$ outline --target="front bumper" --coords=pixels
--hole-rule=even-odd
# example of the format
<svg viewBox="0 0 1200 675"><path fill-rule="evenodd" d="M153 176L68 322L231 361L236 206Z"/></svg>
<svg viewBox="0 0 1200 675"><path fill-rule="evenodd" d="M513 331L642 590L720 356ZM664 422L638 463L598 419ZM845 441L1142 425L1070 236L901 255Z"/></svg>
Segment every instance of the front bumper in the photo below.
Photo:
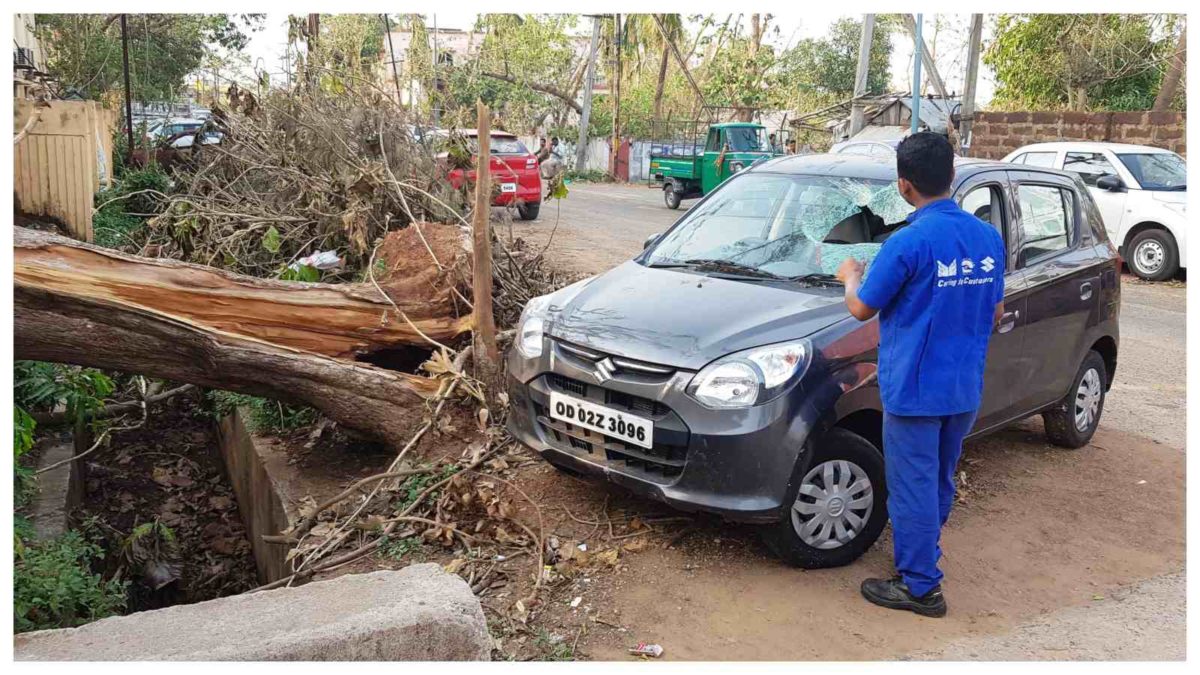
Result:
<svg viewBox="0 0 1200 675"><path fill-rule="evenodd" d="M548 338L541 358L532 361L510 351L508 389L511 403L508 426L513 436L552 463L582 473L601 476L640 495L666 503L681 510L710 512L736 522L773 522L783 514L790 483L804 454L810 430L817 424L816 411L806 404L800 387L764 405L738 410L709 410L684 393L694 373L655 366L667 374L619 368L612 378L602 382L587 360L562 349L559 343ZM638 448L549 418L549 397L552 390L654 420L654 449Z"/></svg>

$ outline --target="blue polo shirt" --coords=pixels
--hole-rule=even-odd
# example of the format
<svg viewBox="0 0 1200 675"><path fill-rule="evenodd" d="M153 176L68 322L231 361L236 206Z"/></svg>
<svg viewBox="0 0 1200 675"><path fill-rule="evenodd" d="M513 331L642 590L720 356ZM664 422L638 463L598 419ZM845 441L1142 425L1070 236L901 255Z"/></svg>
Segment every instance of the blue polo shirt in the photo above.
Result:
<svg viewBox="0 0 1200 675"><path fill-rule="evenodd" d="M964 211L950 198L929 203L908 216L909 224L885 240L857 294L861 301L879 311L880 337L878 378L885 412L907 416L941 416L976 411L981 402L986 354L994 319L994 306L1004 298L1005 250L1002 237L993 226Z"/></svg>

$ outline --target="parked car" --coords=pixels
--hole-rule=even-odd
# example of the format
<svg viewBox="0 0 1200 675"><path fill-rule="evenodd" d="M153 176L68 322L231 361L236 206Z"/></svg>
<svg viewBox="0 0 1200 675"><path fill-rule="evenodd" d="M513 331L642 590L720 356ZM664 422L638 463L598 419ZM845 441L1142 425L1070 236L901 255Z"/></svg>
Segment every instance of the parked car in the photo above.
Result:
<svg viewBox="0 0 1200 675"><path fill-rule="evenodd" d="M1087 186L1101 212L1107 233L1134 274L1147 280L1163 280L1173 277L1180 268L1186 268L1187 221L1186 212L1186 162L1178 154L1159 148L1118 143L1054 142L1024 146L1004 158L1005 162L1062 169L1078 174Z"/></svg>
<svg viewBox="0 0 1200 675"><path fill-rule="evenodd" d="M542 200L542 182L537 159L514 134L494 130L490 135L491 177L494 186L499 186L492 202L492 206L507 206L515 204L521 220L535 220L539 213ZM461 187L463 181L474 182L475 169L452 168L448 173L448 179L455 188ZM478 130L466 130L460 132L469 146L467 150L474 157L478 150ZM449 138L448 132L440 129L437 133L443 140ZM447 158L448 152L444 151L438 154L443 159Z"/></svg>
<svg viewBox="0 0 1200 675"><path fill-rule="evenodd" d="M837 154L853 154L879 157L894 158L900 140L889 141L869 140L845 140L831 146L830 153Z"/></svg>
<svg viewBox="0 0 1200 675"><path fill-rule="evenodd" d="M844 307L843 288L831 274L847 255L870 259L911 210L896 190L895 160L828 154L776 158L736 175L695 206L664 234L650 237L636 259L527 303L508 357L509 429L514 436L560 469L601 476L640 494L684 510L708 511L732 521L760 524L768 544L787 562L812 569L853 562L876 541L887 521L881 406L877 377L878 324L857 322ZM1050 442L1073 449L1087 443L1097 428L1118 358L1119 260L1101 225L1098 209L1078 176L1046 168L959 159L952 197L1003 232L1012 265L1005 273L1005 311L989 344L983 401L973 437L1040 413ZM948 276L980 278L1001 268L987 259L950 264Z"/></svg>

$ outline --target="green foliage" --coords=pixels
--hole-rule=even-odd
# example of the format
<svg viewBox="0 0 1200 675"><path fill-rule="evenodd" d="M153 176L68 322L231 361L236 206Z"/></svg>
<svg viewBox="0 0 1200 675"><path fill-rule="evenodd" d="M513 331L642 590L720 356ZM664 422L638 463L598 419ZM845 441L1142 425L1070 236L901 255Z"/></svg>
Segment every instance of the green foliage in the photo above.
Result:
<svg viewBox="0 0 1200 675"><path fill-rule="evenodd" d="M214 413L219 419L241 408L245 410L247 417L245 421L248 428L251 432L278 433L294 430L313 424L319 417L319 412L311 407L290 405L264 398L225 391L213 391L208 394Z"/></svg>
<svg viewBox="0 0 1200 675"><path fill-rule="evenodd" d="M290 281L298 281L314 283L321 281L321 271L311 265L303 264L293 268L290 266L285 268L279 275L279 280Z"/></svg>
<svg viewBox="0 0 1200 675"><path fill-rule="evenodd" d="M36 476L33 469L22 462L21 458L33 447L36 422L25 410L18 406L14 406L14 503L17 508L21 508L28 504L36 490Z"/></svg>
<svg viewBox="0 0 1200 675"><path fill-rule="evenodd" d="M104 558L103 548L76 531L70 531L57 539L45 542L32 542L23 537L16 540L13 572L14 628L16 632L76 626L118 613L125 607L127 583L115 579L106 581L99 575L92 572L91 564ZM18 534L29 534L29 527L17 529Z"/></svg>
<svg viewBox="0 0 1200 675"><path fill-rule="evenodd" d="M563 176L566 182L582 182L586 183L597 182L611 182L612 178L609 173L601 170L590 169L581 171L571 169L564 172Z"/></svg>
<svg viewBox="0 0 1200 675"><path fill-rule="evenodd" d="M95 197L95 205L101 208L92 216L96 243L101 246L118 249L135 250L140 248L145 224L148 216L161 212L165 202L163 195L169 190L170 179L156 163L143 168L126 170L119 174L112 187L98 192Z"/></svg>
<svg viewBox="0 0 1200 675"><path fill-rule="evenodd" d="M397 511L403 510L413 503L429 487L456 474L460 468L454 464L446 464L440 471L417 474L409 477L401 485L399 489L402 497L394 506Z"/></svg>
<svg viewBox="0 0 1200 675"><path fill-rule="evenodd" d="M833 94L830 99L839 100L853 96L862 26L861 21L850 18L842 18L832 23L825 36L804 39L781 56L773 77L778 86L772 87L776 106L792 109L801 97ZM884 14L877 18L872 37L870 60L867 81L867 95L880 95L888 91L892 48L891 37L894 22Z"/></svg>
<svg viewBox="0 0 1200 675"><path fill-rule="evenodd" d="M1177 41L1176 18L1169 15L1136 14L1002 14L996 17L995 36L983 55L983 61L994 69L998 86L992 104L998 108L1101 110L1149 109L1161 83L1167 59Z"/></svg>
<svg viewBox="0 0 1200 675"><path fill-rule="evenodd" d="M567 644L566 640L558 636L553 636L544 629L539 629L534 642L536 646L540 648L545 656L545 660L552 661L570 661L574 660L574 655L571 644Z"/></svg>
<svg viewBox="0 0 1200 675"><path fill-rule="evenodd" d="M184 86L185 78L201 65L212 43L236 50L245 47L249 39L248 33L260 29L264 14L229 15L217 14L132 14L127 16L130 59L130 78L133 97L138 100L168 100ZM122 57L120 24L109 14L39 14L35 17L40 44L46 55L47 69L57 77L66 89L76 91L85 97L97 99L122 88Z"/></svg>
<svg viewBox="0 0 1200 675"><path fill-rule="evenodd" d="M396 539L385 535L382 539L382 543L380 549L382 554L390 558L398 561L402 561L413 554L421 552L423 543L421 538L415 536Z"/></svg>
<svg viewBox="0 0 1200 675"><path fill-rule="evenodd" d="M98 370L60 364L32 361L17 361L14 365L14 402L26 410L47 411L64 404L68 419L75 421L84 419L87 415L103 406L103 400L113 392L114 384L110 378Z"/></svg>

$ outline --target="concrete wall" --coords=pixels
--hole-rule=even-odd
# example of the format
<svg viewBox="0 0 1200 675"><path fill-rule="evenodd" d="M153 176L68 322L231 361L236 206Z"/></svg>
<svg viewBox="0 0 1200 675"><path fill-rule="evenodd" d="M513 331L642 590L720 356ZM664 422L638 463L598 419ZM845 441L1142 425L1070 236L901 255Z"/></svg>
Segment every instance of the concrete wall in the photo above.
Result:
<svg viewBox="0 0 1200 675"><path fill-rule="evenodd" d="M276 485L254 440L247 431L240 412L235 411L218 422L218 445L237 499L241 517L251 543L260 583L268 583L288 575L290 570L285 559L288 547L263 542L262 536L277 534L289 527L289 515Z"/></svg>
<svg viewBox="0 0 1200 675"><path fill-rule="evenodd" d="M413 660L488 660L492 644L482 607L464 580L431 563L398 570L346 576L296 587L235 596L105 619L77 628L31 632L14 636L14 659L21 661L106 661Z"/></svg>
<svg viewBox="0 0 1200 675"><path fill-rule="evenodd" d="M976 114L970 156L999 160L1013 150L1032 143L1066 140L1083 140L1117 142L1146 145L1164 148L1186 155L1186 117L1185 113L1121 112L984 112Z"/></svg>

